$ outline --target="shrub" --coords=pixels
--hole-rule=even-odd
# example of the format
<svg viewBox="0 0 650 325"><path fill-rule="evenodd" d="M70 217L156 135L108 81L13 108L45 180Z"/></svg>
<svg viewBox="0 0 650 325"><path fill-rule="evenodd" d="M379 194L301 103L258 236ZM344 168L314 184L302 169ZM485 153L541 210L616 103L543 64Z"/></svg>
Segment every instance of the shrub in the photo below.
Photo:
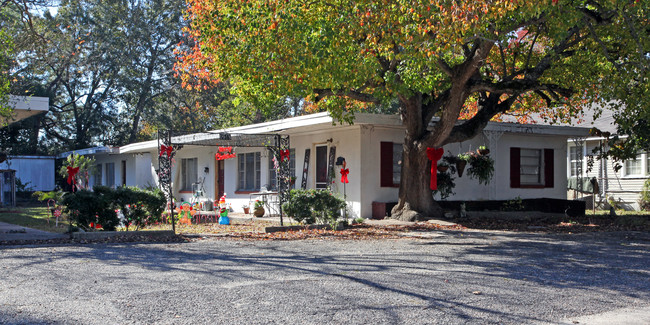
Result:
<svg viewBox="0 0 650 325"><path fill-rule="evenodd" d="M160 189L144 190L137 187L119 187L114 190L104 187L95 187L95 192L105 192L111 199L112 203L112 207L121 211L125 219L124 223L127 231L132 224L137 229L143 228L149 223L161 221L162 213L166 205L166 199Z"/></svg>
<svg viewBox="0 0 650 325"><path fill-rule="evenodd" d="M66 194L63 199L64 211L69 215L71 224L79 228L86 230L91 230L90 223L100 224L104 230L115 230L120 221L115 212L111 207L111 202L109 197L103 193L99 192L93 192L86 190L80 190L76 192Z"/></svg>
<svg viewBox="0 0 650 325"><path fill-rule="evenodd" d="M124 221L127 231L131 224L138 229L142 228L148 223L160 221L166 204L166 198L159 189L145 190L134 187L121 187L114 189L103 186L95 186L93 192L82 190L72 193L68 193L64 198L63 203L66 207L66 212L70 215L71 221L75 226L86 230L90 229L90 223L98 223L106 230L115 230L119 222L115 209L119 209L125 217Z"/></svg>
<svg viewBox="0 0 650 325"><path fill-rule="evenodd" d="M329 224L335 223L340 214L340 210L347 206L344 200L334 195L329 190L320 190L312 189L306 190L298 189L294 189L289 192L287 203L286 201L282 207L286 214L301 223L312 224L316 223Z"/></svg>
<svg viewBox="0 0 650 325"><path fill-rule="evenodd" d="M646 211L650 211L650 179L647 179L644 183L640 196L639 202L639 206L641 210Z"/></svg>

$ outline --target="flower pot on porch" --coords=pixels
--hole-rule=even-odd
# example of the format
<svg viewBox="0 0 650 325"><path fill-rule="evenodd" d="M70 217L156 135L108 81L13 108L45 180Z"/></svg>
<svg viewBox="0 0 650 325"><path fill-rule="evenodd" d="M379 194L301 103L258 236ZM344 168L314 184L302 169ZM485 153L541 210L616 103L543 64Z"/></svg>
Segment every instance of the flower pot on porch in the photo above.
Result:
<svg viewBox="0 0 650 325"><path fill-rule="evenodd" d="M243 210L245 214L249 214L250 213L250 209L249 207L245 207L244 209L243 207Z"/></svg>
<svg viewBox="0 0 650 325"><path fill-rule="evenodd" d="M253 214L254 216L259 218L260 217L264 216L265 212L265 209L263 207L259 207L254 209Z"/></svg>
<svg viewBox="0 0 650 325"><path fill-rule="evenodd" d="M490 152L490 150L488 149L477 149L477 153L480 155L488 155Z"/></svg>

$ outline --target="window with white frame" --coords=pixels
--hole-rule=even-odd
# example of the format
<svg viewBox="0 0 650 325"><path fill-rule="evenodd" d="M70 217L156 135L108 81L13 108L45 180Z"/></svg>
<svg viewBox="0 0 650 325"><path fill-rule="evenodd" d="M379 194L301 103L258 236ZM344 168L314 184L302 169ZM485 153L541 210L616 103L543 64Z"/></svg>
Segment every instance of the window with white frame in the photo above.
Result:
<svg viewBox="0 0 650 325"><path fill-rule="evenodd" d="M261 152L254 152L252 153L243 153L238 155L238 170L239 182L238 191L256 191L260 190L261 168Z"/></svg>
<svg viewBox="0 0 650 325"><path fill-rule="evenodd" d="M510 188L553 188L555 183L554 149L550 148L539 149L535 149L515 147L510 147Z"/></svg>
<svg viewBox="0 0 650 325"><path fill-rule="evenodd" d="M569 148L569 153L570 161L569 165L570 171L570 176L573 177L578 176L582 174L582 164L583 146L573 146Z"/></svg>
<svg viewBox="0 0 650 325"><path fill-rule="evenodd" d="M268 189L271 190L277 190L277 174L275 165L273 161L273 155L269 154L268 164L269 168L269 174L268 172L269 177L268 184L269 184ZM290 150L289 167L290 176L295 179L295 163L296 165L295 156L295 148ZM295 184L288 186L291 188L295 188Z"/></svg>
<svg viewBox="0 0 650 325"><path fill-rule="evenodd" d="M192 191L192 185L197 182L198 176L198 158L183 158L181 161L181 186L180 190L185 192L186 191Z"/></svg>
<svg viewBox="0 0 650 325"><path fill-rule="evenodd" d="M528 149L522 148L520 152L520 184L525 185L541 185L543 180L542 175L542 149Z"/></svg>
<svg viewBox="0 0 650 325"><path fill-rule="evenodd" d="M633 159L629 159L625 161L624 166L625 176L644 176L644 172L647 168L647 166L645 170L643 167L644 161L646 159L645 154L639 154Z"/></svg>

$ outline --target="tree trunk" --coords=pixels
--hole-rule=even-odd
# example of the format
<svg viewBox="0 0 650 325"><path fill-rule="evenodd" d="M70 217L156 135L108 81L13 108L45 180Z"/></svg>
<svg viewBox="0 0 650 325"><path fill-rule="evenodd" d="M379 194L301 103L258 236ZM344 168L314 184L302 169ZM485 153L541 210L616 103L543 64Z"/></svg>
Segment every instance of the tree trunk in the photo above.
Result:
<svg viewBox="0 0 650 325"><path fill-rule="evenodd" d="M442 217L443 212L439 205L434 201L430 184L430 162L427 157L426 152L426 147L420 148L416 144L405 141L404 149L402 159L402 168L398 204L391 210L391 218L404 221L416 221Z"/></svg>
<svg viewBox="0 0 650 325"><path fill-rule="evenodd" d="M427 147L422 141L427 134L427 121L423 121L422 106L422 98L420 94L409 98L401 98L400 103L403 122L406 128L402 157L402 165L398 204L391 210L391 218L406 221L426 220L432 218L438 218L442 216L442 210L434 200L430 186L430 164L426 153Z"/></svg>

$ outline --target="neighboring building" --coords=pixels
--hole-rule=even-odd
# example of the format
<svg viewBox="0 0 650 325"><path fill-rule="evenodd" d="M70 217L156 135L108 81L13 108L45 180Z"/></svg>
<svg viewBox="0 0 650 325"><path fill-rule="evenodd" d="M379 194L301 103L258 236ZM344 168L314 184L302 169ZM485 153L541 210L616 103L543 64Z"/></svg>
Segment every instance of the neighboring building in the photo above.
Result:
<svg viewBox="0 0 650 325"><path fill-rule="evenodd" d="M32 97L10 95L8 105L13 108L13 112L10 118L0 121L4 123L11 124L35 115L45 113L49 110L49 98L45 97L38 97L30 96Z"/></svg>
<svg viewBox="0 0 650 325"><path fill-rule="evenodd" d="M15 170L15 178L20 180L20 183L24 185L27 190L36 191L52 191L55 187L55 156L9 156L6 161L0 163L0 170Z"/></svg>
<svg viewBox="0 0 650 325"><path fill-rule="evenodd" d="M595 158L594 149L606 144L606 138L602 136L587 136L571 138L568 140L567 163L567 176L569 180L569 199L580 198L585 200L589 209L594 201L598 205L604 203L611 198L621 207L630 210L639 210L638 201L645 181L650 177L650 155L646 153L639 153L636 159L618 163L623 166L617 172L614 167L615 162L610 159L599 160ZM578 125L587 128L596 128L601 131L614 135L617 131L613 111L603 108L601 115L596 118L593 115L593 110L585 111L586 115ZM598 181L597 192L594 198L591 194L594 188L589 181L594 178ZM591 169L588 168L591 160L593 163Z"/></svg>
<svg viewBox="0 0 650 325"><path fill-rule="evenodd" d="M295 187L301 186L306 161L306 188L323 188L328 186L327 170L332 151L346 159L349 173L345 191L353 217L372 217L372 202L396 202L398 197L402 143L404 138L404 129L398 115L356 114L355 125L338 125L327 112L216 131L212 135L222 132L233 134L280 134L290 136L291 160L291 172L296 178ZM503 123L489 123L481 135L469 141L451 144L444 147L446 153L456 154L477 149L481 144L489 147L495 163L494 177L490 185L481 185L465 176L456 179L455 195L449 200L506 200L516 198L566 198L567 139L587 136L589 130L584 128ZM275 188L275 172L268 149L261 147L234 148L237 158L221 161L214 160L218 149L215 141L213 146L186 145L176 153L172 174L175 199L189 201L197 182L202 182L206 197L215 201L224 191L231 206L238 212L264 189L271 191ZM91 184L157 186L158 140L130 144L107 152L87 152L95 158L101 171L91 178ZM344 188L337 168L331 189L343 195Z"/></svg>
<svg viewBox="0 0 650 325"><path fill-rule="evenodd" d="M20 182L33 190L38 190L49 191L54 189L54 157L42 156L8 156L4 153L0 153L1 158L0 165L0 204L4 206L15 206L16 202L16 185L15 180L20 178ZM11 117L1 120L0 124L4 125L8 125L38 114L43 114L47 112L49 108L49 99L45 97L31 97L10 95L8 104L13 110Z"/></svg>

